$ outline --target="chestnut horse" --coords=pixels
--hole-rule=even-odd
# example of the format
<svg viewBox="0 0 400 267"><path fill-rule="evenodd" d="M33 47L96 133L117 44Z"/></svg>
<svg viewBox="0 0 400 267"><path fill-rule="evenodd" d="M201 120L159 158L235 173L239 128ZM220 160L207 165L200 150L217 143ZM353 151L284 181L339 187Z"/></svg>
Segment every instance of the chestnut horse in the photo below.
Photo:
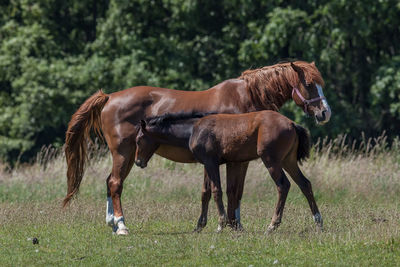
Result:
<svg viewBox="0 0 400 267"><path fill-rule="evenodd" d="M317 124L323 124L330 120L331 111L322 91L324 83L320 73L314 64L301 61L283 63L252 70L244 71L241 76L236 79L227 80L205 91L182 91L146 86L140 86L109 94L99 91L86 100L73 115L67 129L66 135L65 150L67 165L67 194L63 202L64 207L78 191L83 176L86 157L86 147L92 128L98 135L102 132L112 155L113 163L112 169L106 180L107 190L107 208L106 221L118 235L128 234L124 221L123 213L120 199L122 192L124 180L130 171L134 162L135 146L135 140L140 120L154 116L158 116L166 113L187 112L240 113L245 113L262 110L279 110L281 106L291 98L308 114L315 117ZM227 164L227 178L228 216L229 222L240 224L240 200L242 196L244 180L248 165L247 161ZM162 144L156 152L158 155L177 162L196 162L191 153L186 149ZM211 195L210 182L205 171L202 193L202 209L206 211Z"/></svg>
<svg viewBox="0 0 400 267"><path fill-rule="evenodd" d="M211 182L212 191L219 215L219 222L218 231L221 231L227 222L222 197L222 192L220 178L219 165L229 162L247 162L260 157L278 188L278 200L272 220L268 228L269 232L277 228L280 224L287 195L291 184L283 171L284 168L300 188L308 201L315 221L321 229L323 222L314 198L310 181L304 176L298 166L298 162L308 157L310 148L309 135L306 129L296 124L286 117L274 111L262 111L242 114L223 114L211 115L198 119L192 118L190 114L169 114L146 122L142 119L140 130L136 138L136 145L135 164L144 169L151 157L160 145L170 145L184 148L190 150L197 161L203 164ZM203 220L207 218L207 214L201 214L196 230L200 232L205 225Z"/></svg>

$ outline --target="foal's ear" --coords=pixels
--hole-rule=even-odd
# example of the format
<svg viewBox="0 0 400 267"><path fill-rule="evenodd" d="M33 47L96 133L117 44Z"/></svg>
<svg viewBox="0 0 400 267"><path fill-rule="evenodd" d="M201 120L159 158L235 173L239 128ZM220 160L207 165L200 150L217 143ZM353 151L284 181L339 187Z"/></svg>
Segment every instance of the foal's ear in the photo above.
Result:
<svg viewBox="0 0 400 267"><path fill-rule="evenodd" d="M143 132L146 131L146 122L143 120L141 120L140 123L140 127Z"/></svg>

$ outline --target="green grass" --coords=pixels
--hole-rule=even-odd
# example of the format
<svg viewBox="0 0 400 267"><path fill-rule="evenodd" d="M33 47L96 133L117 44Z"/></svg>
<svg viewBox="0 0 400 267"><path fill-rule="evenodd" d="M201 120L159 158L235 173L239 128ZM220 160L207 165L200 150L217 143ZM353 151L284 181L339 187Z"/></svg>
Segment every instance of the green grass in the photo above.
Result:
<svg viewBox="0 0 400 267"><path fill-rule="evenodd" d="M325 144L322 150L315 151L310 160L301 167L312 183L325 225L322 233L316 230L305 198L293 182L285 209L282 224L271 236L264 233L270 221L276 201L276 190L270 177L260 161L252 162L249 167L242 204L242 222L245 228L245 232L236 232L226 229L221 233L216 233L217 223L215 203L210 200L209 223L201 234L192 233L200 211L200 193L202 181L202 169L200 165L174 163L158 157L152 159L148 168L141 170L135 167L125 182L122 200L130 236L120 237L111 234L111 229L105 225L105 179L111 165L110 157L94 156L87 170L78 196L66 210L61 209L61 202L66 190L65 166L64 159L60 156L27 166L20 166L11 172L0 172L0 266L61 265L87 265L102 266L106 265L219 266L287 266L398 266L400 259L400 155L398 147L393 146L391 150L383 149L377 152L355 151L341 155L330 153L336 148L334 144ZM39 239L39 245L32 244L33 236ZM221 167L222 177L225 177L224 167Z"/></svg>

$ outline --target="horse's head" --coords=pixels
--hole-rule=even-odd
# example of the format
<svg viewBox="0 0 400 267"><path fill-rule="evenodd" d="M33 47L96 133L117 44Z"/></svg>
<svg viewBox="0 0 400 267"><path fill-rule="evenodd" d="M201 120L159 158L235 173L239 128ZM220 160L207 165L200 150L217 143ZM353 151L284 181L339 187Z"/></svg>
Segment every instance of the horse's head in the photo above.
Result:
<svg viewBox="0 0 400 267"><path fill-rule="evenodd" d="M148 131L146 122L143 120L141 120L140 127L139 131L136 137L136 143L135 164L138 166L142 168L146 167L148 162L154 153L158 148L160 144L152 137L150 132Z"/></svg>
<svg viewBox="0 0 400 267"><path fill-rule="evenodd" d="M297 105L303 108L304 112L310 116L314 116L317 124L324 124L328 122L331 116L331 110L325 97L322 90L322 84L319 84L318 81L313 80L312 75L308 74L309 70L303 68L291 62L291 66L295 71L298 75L299 79L297 84L292 84L292 98ZM314 62L312 62L309 67L315 72L316 68ZM320 78L320 75L318 71L316 71L319 75ZM322 77L320 79L322 82Z"/></svg>

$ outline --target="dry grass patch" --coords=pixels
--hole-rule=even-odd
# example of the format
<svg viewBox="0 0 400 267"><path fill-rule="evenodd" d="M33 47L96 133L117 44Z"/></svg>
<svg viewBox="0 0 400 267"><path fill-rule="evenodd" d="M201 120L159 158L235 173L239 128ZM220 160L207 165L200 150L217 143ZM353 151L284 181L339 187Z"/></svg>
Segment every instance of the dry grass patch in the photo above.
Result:
<svg viewBox="0 0 400 267"><path fill-rule="evenodd" d="M37 265L160 265L171 266L182 265L201 266L222 265L239 266L290 265L302 266L319 265L376 265L395 266L400 260L399 254L395 252L400 250L400 204L398 200L400 189L400 144L396 141L389 147L384 138L357 146L346 146L341 138L315 146L311 158L300 167L313 184L316 198L325 222L325 232L316 231L307 202L296 185L292 183L280 228L273 235L264 235L265 230L271 218L277 197L275 186L261 161L250 162L242 204L242 220L246 231L241 233L233 232L227 229L221 234L216 234L217 214L214 201L210 200L209 223L201 234L191 234L200 213L200 200L203 170L199 164L179 164L157 157L151 160L148 169L134 168L124 184L123 202L126 219L131 235L126 238L112 236L110 228L105 225L105 179L111 168L111 159L106 151L92 152L90 163L87 167L79 195L66 210L61 209L61 202L66 192L66 166L64 156L56 150L42 152L38 157L36 164L19 166L10 172L0 172L0 266L39 264ZM32 245L33 236L39 239L39 245ZM225 167L221 166L222 177L225 177Z"/></svg>

